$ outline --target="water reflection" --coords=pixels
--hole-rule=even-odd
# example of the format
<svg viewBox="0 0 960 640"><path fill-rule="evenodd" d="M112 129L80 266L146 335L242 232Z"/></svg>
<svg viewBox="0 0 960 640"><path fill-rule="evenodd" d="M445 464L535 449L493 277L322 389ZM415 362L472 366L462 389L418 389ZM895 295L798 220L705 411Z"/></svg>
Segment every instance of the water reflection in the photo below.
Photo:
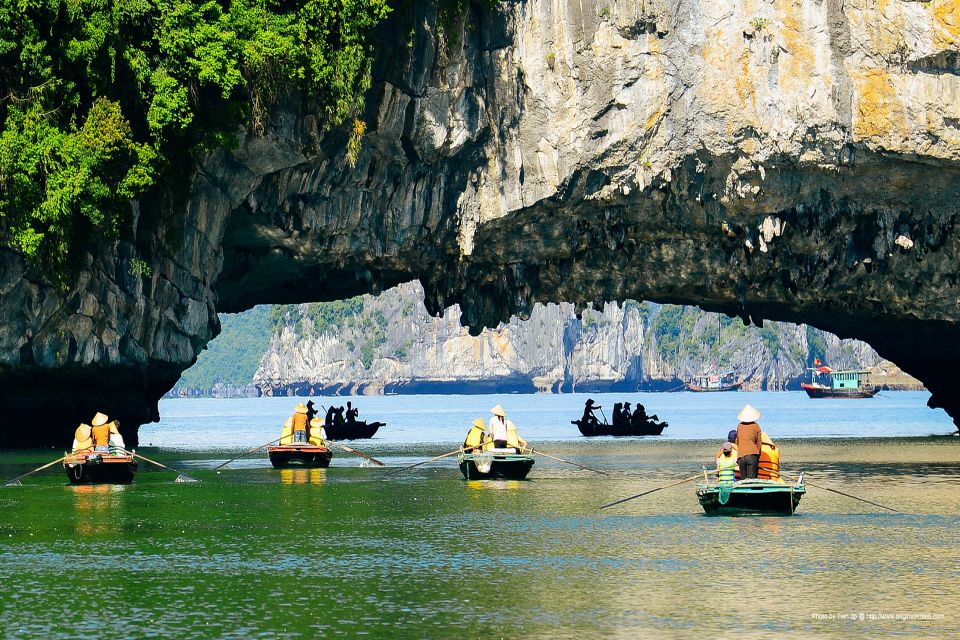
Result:
<svg viewBox="0 0 960 640"><path fill-rule="evenodd" d="M281 484L288 485L298 485L307 484L318 485L325 484L327 480L326 475L326 469L319 468L307 469L288 469L280 469L280 478Z"/></svg>
<svg viewBox="0 0 960 640"><path fill-rule="evenodd" d="M469 480L465 482L469 489L482 491L493 490L497 491L508 490L517 490L521 488L525 481L515 480Z"/></svg>
<svg viewBox="0 0 960 640"><path fill-rule="evenodd" d="M84 484L82 485L68 485L68 490L74 494L74 504L76 516L76 522L75 529L77 534L84 536L117 533L120 529L120 522L124 504L121 495L129 485L105 484Z"/></svg>

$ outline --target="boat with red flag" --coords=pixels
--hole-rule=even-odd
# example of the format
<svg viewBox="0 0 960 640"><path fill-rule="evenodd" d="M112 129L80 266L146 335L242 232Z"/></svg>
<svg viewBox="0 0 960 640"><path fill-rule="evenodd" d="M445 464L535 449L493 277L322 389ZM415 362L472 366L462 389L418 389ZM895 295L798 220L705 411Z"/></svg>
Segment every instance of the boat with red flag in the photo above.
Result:
<svg viewBox="0 0 960 640"><path fill-rule="evenodd" d="M807 369L809 373L809 381L801 383L801 387L810 398L869 398L875 396L880 389L870 382L870 372L866 370L835 370L823 363L818 359L814 359L814 366Z"/></svg>

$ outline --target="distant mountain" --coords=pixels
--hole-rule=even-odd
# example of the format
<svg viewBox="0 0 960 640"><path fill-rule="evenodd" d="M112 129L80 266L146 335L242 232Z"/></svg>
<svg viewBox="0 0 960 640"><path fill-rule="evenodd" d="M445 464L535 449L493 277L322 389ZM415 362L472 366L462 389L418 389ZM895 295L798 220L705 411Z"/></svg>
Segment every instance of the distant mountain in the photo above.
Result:
<svg viewBox="0 0 960 640"><path fill-rule="evenodd" d="M263 395L418 393L477 393L515 391L674 390L698 373L733 371L751 389L798 388L806 367L816 357L838 368L878 368L878 376L901 373L863 342L847 341L810 327L768 321L760 328L695 308L649 303L607 304L602 311L586 310L578 318L571 304L536 305L528 321L515 320L473 338L459 323L459 310L454 306L438 319L428 316L421 302L423 293L418 283L407 283L375 297L365 296L337 302L273 307L270 313L271 339L252 381ZM897 377L897 384L918 385L914 380Z"/></svg>
<svg viewBox="0 0 960 640"><path fill-rule="evenodd" d="M262 358L267 351L276 326L271 314L271 306L259 306L240 314L220 314L221 333L198 357L196 363L183 373L180 380L168 396L201 395L229 396L234 395L257 395L257 390L253 383L253 379Z"/></svg>

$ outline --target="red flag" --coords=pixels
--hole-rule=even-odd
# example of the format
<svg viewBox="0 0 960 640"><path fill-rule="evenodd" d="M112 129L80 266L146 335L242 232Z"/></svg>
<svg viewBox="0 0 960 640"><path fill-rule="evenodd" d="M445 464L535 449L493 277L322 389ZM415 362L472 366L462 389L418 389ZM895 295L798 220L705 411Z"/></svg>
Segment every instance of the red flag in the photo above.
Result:
<svg viewBox="0 0 960 640"><path fill-rule="evenodd" d="M819 358L815 358L813 362L814 366L819 366L822 364L820 359Z"/></svg>

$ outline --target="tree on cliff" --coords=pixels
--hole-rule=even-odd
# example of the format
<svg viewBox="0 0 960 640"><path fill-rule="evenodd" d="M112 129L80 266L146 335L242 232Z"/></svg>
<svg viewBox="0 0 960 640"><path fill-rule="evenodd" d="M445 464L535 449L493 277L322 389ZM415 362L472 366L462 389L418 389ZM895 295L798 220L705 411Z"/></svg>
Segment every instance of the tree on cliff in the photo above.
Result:
<svg viewBox="0 0 960 640"><path fill-rule="evenodd" d="M63 281L72 263L80 257L86 238L132 235L133 200L187 173L192 155L231 144L239 125L262 133L269 108L283 86L297 86L316 103L330 126L354 120L348 128L348 158L357 152L364 126L356 117L362 110L364 93L370 84L371 30L390 12L385 0L0 0L0 230L3 244L16 249L48 269L48 275Z"/></svg>

